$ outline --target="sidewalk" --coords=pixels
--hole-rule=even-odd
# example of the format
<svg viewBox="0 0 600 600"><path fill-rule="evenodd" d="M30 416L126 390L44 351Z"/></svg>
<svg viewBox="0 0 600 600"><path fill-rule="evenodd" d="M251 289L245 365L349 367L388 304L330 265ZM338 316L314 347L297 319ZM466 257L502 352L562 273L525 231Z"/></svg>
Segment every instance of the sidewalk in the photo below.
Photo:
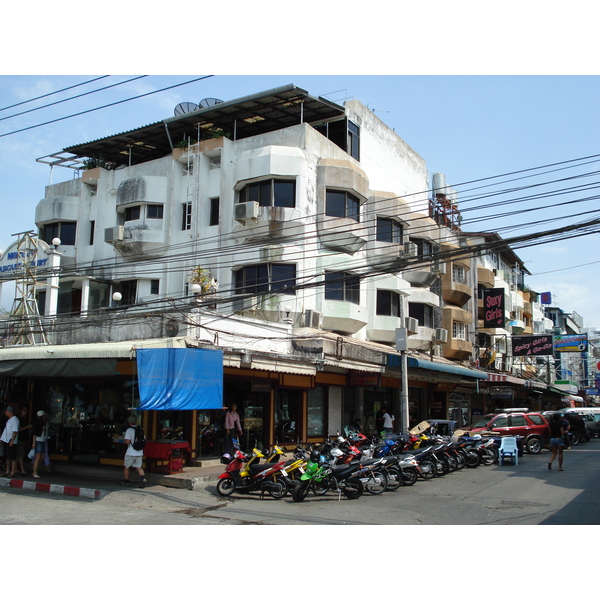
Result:
<svg viewBox="0 0 600 600"><path fill-rule="evenodd" d="M123 467L76 464L68 464L52 463L52 473L46 473L43 467L40 471L41 479L35 479L30 475L17 475L12 478L0 477L0 489L21 489L25 491L67 495L95 499L108 492L118 489L123 490L120 484L123 479ZM170 475L145 471L148 485L159 485L167 487L192 490L197 486L217 479L224 469L218 460L204 461L202 466L185 467L183 472ZM130 476L131 489L139 487L139 477L133 469Z"/></svg>

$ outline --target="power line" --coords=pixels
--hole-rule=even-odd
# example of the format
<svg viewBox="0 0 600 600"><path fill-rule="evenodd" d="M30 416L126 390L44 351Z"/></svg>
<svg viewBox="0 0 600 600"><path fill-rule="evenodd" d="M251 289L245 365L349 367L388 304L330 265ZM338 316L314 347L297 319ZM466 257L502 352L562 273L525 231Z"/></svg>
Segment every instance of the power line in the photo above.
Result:
<svg viewBox="0 0 600 600"><path fill-rule="evenodd" d="M58 122L78 116L79 116L114 106L144 97L186 85L212 77L215 75L208 75L200 77L181 83L170 86L121 100L98 107L90 109L41 123L3 134L0 134L0 138Z"/></svg>
<svg viewBox="0 0 600 600"><path fill-rule="evenodd" d="M19 106L44 98L85 85L111 76L105 75L80 83L58 90L27 100L11 105L6 107L0 108L0 112L6 110Z"/></svg>
<svg viewBox="0 0 600 600"><path fill-rule="evenodd" d="M2 121L40 110L66 102L109 89L147 77L147 75L142 75L120 82L115 83L104 87L93 90L67 98L31 109L5 117L0 118L0 121Z"/></svg>

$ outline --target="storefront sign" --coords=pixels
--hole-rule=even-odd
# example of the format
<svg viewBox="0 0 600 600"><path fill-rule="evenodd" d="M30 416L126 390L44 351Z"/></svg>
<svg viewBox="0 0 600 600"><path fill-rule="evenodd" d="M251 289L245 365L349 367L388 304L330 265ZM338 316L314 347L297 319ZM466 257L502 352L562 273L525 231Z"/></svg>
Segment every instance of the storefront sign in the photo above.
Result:
<svg viewBox="0 0 600 600"><path fill-rule="evenodd" d="M254 392L270 392L272 388L271 384L269 383L259 383L252 381L251 384L251 391Z"/></svg>
<svg viewBox="0 0 600 600"><path fill-rule="evenodd" d="M537 335L533 336L512 336L512 352L513 356L528 356L549 355L553 355L553 340L551 335Z"/></svg>
<svg viewBox="0 0 600 600"><path fill-rule="evenodd" d="M37 252L34 248L27 248L19 249L19 241L15 242L8 247L5 253L0 256L0 273L8 275L13 274L17 275L21 273L26 264L29 268L48 267L48 257L46 253L50 247L42 240L37 239L38 248Z"/></svg>
<svg viewBox="0 0 600 600"><path fill-rule="evenodd" d="M489 393L490 399L495 400L504 400L513 399L514 391L512 387L506 386L492 386Z"/></svg>
<svg viewBox="0 0 600 600"><path fill-rule="evenodd" d="M457 385L456 383L444 382L440 383L438 383L435 389L435 391L446 392L452 392L456 389Z"/></svg>
<svg viewBox="0 0 600 600"><path fill-rule="evenodd" d="M484 328L504 328L505 322L505 296L503 288L493 288L491 289L484 289L483 293L484 315Z"/></svg>
<svg viewBox="0 0 600 600"><path fill-rule="evenodd" d="M350 374L349 380L351 386L380 386L380 375L376 373L360 373L354 372Z"/></svg>
<svg viewBox="0 0 600 600"><path fill-rule="evenodd" d="M587 351L588 345L587 334L578 334L576 335L560 335L554 336L554 350L557 352L583 352Z"/></svg>

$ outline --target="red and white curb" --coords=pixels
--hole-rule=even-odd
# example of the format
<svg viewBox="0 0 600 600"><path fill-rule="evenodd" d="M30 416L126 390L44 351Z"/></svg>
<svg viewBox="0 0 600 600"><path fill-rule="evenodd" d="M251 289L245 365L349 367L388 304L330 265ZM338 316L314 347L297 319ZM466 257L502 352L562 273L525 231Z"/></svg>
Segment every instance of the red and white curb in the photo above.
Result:
<svg viewBox="0 0 600 600"><path fill-rule="evenodd" d="M27 491L44 492L54 494L65 495L93 499L97 499L101 494L100 490L95 489L46 483L34 481L26 481L12 478L0 478L0 488L6 488L21 489Z"/></svg>

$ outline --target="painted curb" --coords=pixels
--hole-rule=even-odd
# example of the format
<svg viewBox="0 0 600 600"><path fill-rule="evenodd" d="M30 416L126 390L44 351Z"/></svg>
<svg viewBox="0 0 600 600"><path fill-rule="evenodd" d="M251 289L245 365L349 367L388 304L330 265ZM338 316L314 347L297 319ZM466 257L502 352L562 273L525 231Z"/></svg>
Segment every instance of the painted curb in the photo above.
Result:
<svg viewBox="0 0 600 600"><path fill-rule="evenodd" d="M99 489L83 488L79 487L45 483L33 481L27 481L11 478L0 478L0 487L6 488L21 489L27 491L41 492L93 499L99 498L101 493Z"/></svg>

